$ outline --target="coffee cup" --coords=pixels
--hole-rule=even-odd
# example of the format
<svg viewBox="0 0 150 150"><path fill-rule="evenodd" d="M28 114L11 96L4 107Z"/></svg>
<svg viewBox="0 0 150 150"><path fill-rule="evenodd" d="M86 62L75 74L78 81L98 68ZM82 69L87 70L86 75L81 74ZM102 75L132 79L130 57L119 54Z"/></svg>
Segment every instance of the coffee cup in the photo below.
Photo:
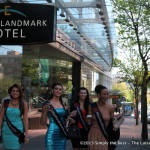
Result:
<svg viewBox="0 0 150 150"><path fill-rule="evenodd" d="M92 115L88 115L86 116L87 118L87 123L90 125L92 122Z"/></svg>

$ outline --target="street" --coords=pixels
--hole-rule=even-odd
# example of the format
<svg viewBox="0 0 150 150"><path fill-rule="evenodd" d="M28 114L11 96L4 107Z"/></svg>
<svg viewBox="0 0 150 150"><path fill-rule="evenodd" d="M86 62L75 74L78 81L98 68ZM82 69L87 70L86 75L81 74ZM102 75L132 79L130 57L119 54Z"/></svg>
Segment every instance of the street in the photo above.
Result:
<svg viewBox="0 0 150 150"><path fill-rule="evenodd" d="M121 126L121 136L119 141L115 143L117 144L117 146L116 150L130 150L128 149L137 150L146 150L150 149L150 141L144 142L140 141L141 129L142 126L141 125L140 120L138 126L135 125L135 120L133 116L126 116L125 119L124 123ZM27 144L23 144L21 150L45 150L44 141L44 137L46 130L44 129L40 130L29 130L30 142ZM72 150L72 146L70 140L67 141L67 146L66 150ZM149 139L150 137L150 124L148 124L148 125ZM0 150L2 150L2 144L0 144Z"/></svg>

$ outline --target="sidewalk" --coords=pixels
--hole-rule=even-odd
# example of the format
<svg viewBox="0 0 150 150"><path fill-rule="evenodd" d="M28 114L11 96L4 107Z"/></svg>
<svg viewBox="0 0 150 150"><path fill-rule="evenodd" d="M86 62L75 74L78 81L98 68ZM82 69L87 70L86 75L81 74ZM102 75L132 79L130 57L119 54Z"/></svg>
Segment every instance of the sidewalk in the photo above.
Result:
<svg viewBox="0 0 150 150"><path fill-rule="evenodd" d="M129 117L125 117L125 120L123 124L121 125L120 132L121 133L119 141L117 142L117 146L116 150L130 150L128 149L133 150L149 150L150 148L150 140L146 142L141 141L141 135L142 125L139 119L139 125L135 125L135 120L133 116L127 116ZM150 126L148 123L148 135L150 139Z"/></svg>
<svg viewBox="0 0 150 150"><path fill-rule="evenodd" d="M141 132L142 126L140 122L138 126L135 125L135 119L131 116L129 117L125 117L125 121L124 122L121 126L120 132L121 130L121 135L119 141L115 144L117 144L117 146L116 150L149 150L150 148L150 141L148 142L141 142ZM23 144L21 150L45 150L44 139L46 131L46 129L43 129L39 130L29 130L30 142L27 144ZM70 140L67 141L67 146L66 150L73 150L72 147ZM148 125L149 139L150 137L150 124L148 124ZM0 150L2 150L2 144L0 144Z"/></svg>
<svg viewBox="0 0 150 150"><path fill-rule="evenodd" d="M21 149L22 150L45 150L45 144L44 146L45 142L44 139L45 137L46 129L41 129L39 130L29 130L29 132L30 142L27 144L22 144ZM66 150L73 150L72 148L71 141L69 140L67 140L67 143ZM2 146L2 143L0 143L0 150L4 150Z"/></svg>

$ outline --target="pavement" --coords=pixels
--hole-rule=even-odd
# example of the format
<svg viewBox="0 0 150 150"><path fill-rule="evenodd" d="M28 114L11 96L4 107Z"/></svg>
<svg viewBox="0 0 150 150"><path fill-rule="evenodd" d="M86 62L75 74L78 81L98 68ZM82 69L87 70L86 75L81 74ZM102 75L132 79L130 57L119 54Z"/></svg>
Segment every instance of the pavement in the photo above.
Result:
<svg viewBox="0 0 150 150"><path fill-rule="evenodd" d="M150 140L145 142L141 140L142 126L142 125L139 119L139 125L136 125L135 120L133 116L126 116L124 121L120 128L120 138L118 142L117 141L117 146L116 150L132 150L130 149L135 150L150 150ZM150 124L148 124L148 134L149 140L150 138Z"/></svg>
<svg viewBox="0 0 150 150"><path fill-rule="evenodd" d="M135 125L135 120L133 116L129 116L125 117L125 120L121 126L120 131L121 131L121 135L119 140L120 141L116 142L117 147L116 150L150 150L150 141L144 142L141 141L141 132L142 126L140 122L139 121L139 125ZM45 150L44 139L46 131L46 129L42 129L38 130L29 130L29 132L30 142L27 144L23 144L21 148L21 150ZM70 139L69 141L68 139L66 150L73 150ZM148 124L148 129L149 137L150 139L150 124ZM0 146L0 150L3 150L2 145L1 143Z"/></svg>

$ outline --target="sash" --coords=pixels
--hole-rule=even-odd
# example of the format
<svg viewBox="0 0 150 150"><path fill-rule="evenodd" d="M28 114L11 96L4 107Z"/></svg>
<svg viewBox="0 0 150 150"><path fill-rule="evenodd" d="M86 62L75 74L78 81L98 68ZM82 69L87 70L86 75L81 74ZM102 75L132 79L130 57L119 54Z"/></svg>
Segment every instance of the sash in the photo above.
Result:
<svg viewBox="0 0 150 150"><path fill-rule="evenodd" d="M25 136L23 132L22 132L15 126L11 123L7 116L6 111L8 107L9 101L11 100L5 100L4 103L5 113L4 111L5 119L5 120L9 128L13 133L13 134L19 138L19 142L22 143L24 143Z"/></svg>
<svg viewBox="0 0 150 150"><path fill-rule="evenodd" d="M65 126L57 112L53 106L53 105L48 102L44 104L48 104L49 106L49 110L48 111L51 115L58 126L65 136L67 137L67 131Z"/></svg>
<svg viewBox="0 0 150 150"><path fill-rule="evenodd" d="M79 104L80 103L75 103L74 106L76 109L79 116L79 119L82 125L86 132L87 131L88 133L88 128L83 117Z"/></svg>
<svg viewBox="0 0 150 150"><path fill-rule="evenodd" d="M100 111L98 107L96 102L92 103L91 104L92 110L96 118L98 124L104 136L107 140L109 143L111 141L107 132L107 130L104 120Z"/></svg>

